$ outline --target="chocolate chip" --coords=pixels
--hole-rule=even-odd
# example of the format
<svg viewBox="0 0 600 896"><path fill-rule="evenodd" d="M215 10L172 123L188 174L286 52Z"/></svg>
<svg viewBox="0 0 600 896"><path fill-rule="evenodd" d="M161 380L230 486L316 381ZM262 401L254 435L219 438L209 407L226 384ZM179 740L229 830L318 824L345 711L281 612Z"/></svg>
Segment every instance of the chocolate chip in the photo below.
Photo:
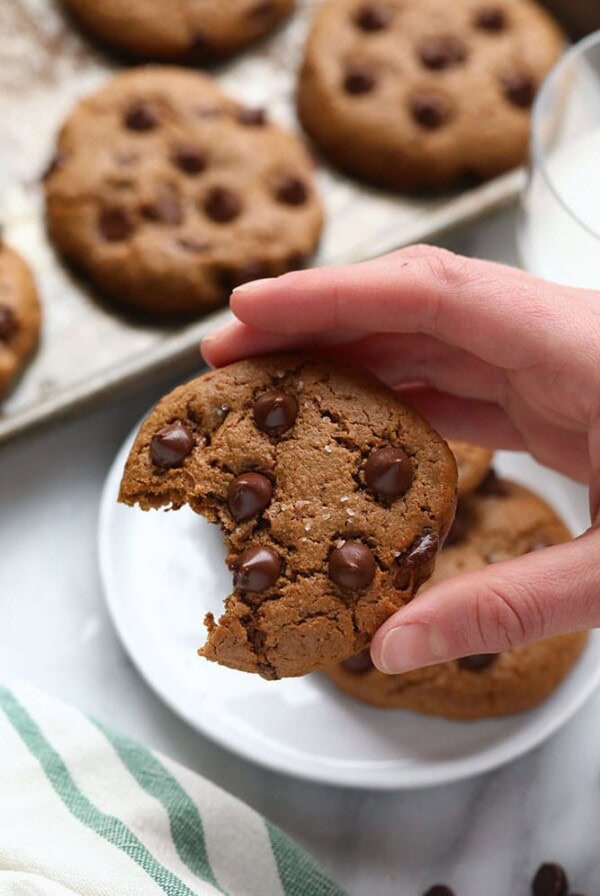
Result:
<svg viewBox="0 0 600 896"><path fill-rule="evenodd" d="M222 425L228 415L230 411L230 406L224 403L211 409L210 414L212 422L214 425L214 427L218 427Z"/></svg>
<svg viewBox="0 0 600 896"><path fill-rule="evenodd" d="M302 205L307 201L308 196L308 192L304 182L300 179L290 175L279 183L275 194L278 201L284 204L297 206Z"/></svg>
<svg viewBox="0 0 600 896"><path fill-rule="evenodd" d="M453 890L449 887L445 885L441 884L437 884L428 889L424 894L424 896L454 896Z"/></svg>
<svg viewBox="0 0 600 896"><path fill-rule="evenodd" d="M536 90L535 85L531 77L524 73L515 72L507 74L502 77L502 87L505 95L512 104L520 108L529 108L532 104L535 97Z"/></svg>
<svg viewBox="0 0 600 896"><path fill-rule="evenodd" d="M205 34L198 30L196 30L188 46L188 54L191 60L204 61L206 57L210 55L210 47L209 42Z"/></svg>
<svg viewBox="0 0 600 896"><path fill-rule="evenodd" d="M258 429L273 437L280 437L294 425L298 412L298 403L293 396L283 391L272 389L259 396L255 401L253 407L253 413L254 421Z"/></svg>
<svg viewBox="0 0 600 896"><path fill-rule="evenodd" d="M372 70L364 65L355 64L348 67L343 82L345 91L352 95L359 95L369 92L375 87L376 79Z"/></svg>
<svg viewBox="0 0 600 896"><path fill-rule="evenodd" d="M428 130L434 130L446 123L451 118L451 111L449 103L444 95L436 91L426 89L422 89L411 96L409 104L411 114L414 119L419 125Z"/></svg>
<svg viewBox="0 0 600 896"><path fill-rule="evenodd" d="M204 200L204 208L205 212L211 219L217 223L227 223L235 219L241 213L242 207L241 202L236 194L227 188L219 187L213 187Z"/></svg>
<svg viewBox="0 0 600 896"><path fill-rule="evenodd" d="M4 304L0 304L0 341L7 342L13 337L17 329L17 319L13 308Z"/></svg>
<svg viewBox="0 0 600 896"><path fill-rule="evenodd" d="M505 11L501 7L495 6L488 6L480 9L476 14L474 21L475 27L485 31L498 32L504 30L507 24L507 19Z"/></svg>
<svg viewBox="0 0 600 896"><path fill-rule="evenodd" d="M367 587L373 579L375 574L375 563L373 555L369 548L359 541L348 540L331 552L329 559L328 570L330 579L341 587L352 590L357 590Z"/></svg>
<svg viewBox="0 0 600 896"><path fill-rule="evenodd" d="M344 660L341 664L345 670L353 674L360 675L365 674L374 668L371 658L369 648L366 648L359 653Z"/></svg>
<svg viewBox="0 0 600 896"><path fill-rule="evenodd" d="M392 19L392 11L388 6L378 3L366 3L359 7L354 16L354 22L362 31L373 32L383 30L389 25Z"/></svg>
<svg viewBox="0 0 600 896"><path fill-rule="evenodd" d="M236 118L239 123L246 126L252 126L263 127L267 122L267 117L264 109L260 108L255 108L241 107L237 112Z"/></svg>
<svg viewBox="0 0 600 896"><path fill-rule="evenodd" d="M482 495L500 497L508 497L509 491L507 484L497 476L495 470L491 469L477 488L477 492Z"/></svg>
<svg viewBox="0 0 600 896"><path fill-rule="evenodd" d="M156 198L152 203L147 203L140 208L143 216L149 220L163 223L170 226L178 226L182 224L183 220L183 214L180 202L176 196L170 193L164 193Z"/></svg>
<svg viewBox="0 0 600 896"><path fill-rule="evenodd" d="M539 867L532 882L532 896L566 896L569 886L566 874L564 870L560 865L553 863L545 863Z"/></svg>
<svg viewBox="0 0 600 896"><path fill-rule="evenodd" d="M443 546L445 547L452 546L464 542L468 534L469 528L468 521L463 513L458 510Z"/></svg>
<svg viewBox="0 0 600 896"><path fill-rule="evenodd" d="M481 654L477 655L473 655L459 659L458 664L459 668L467 671L476 672L481 672L485 670L495 663L498 658L498 654Z"/></svg>
<svg viewBox="0 0 600 896"><path fill-rule="evenodd" d="M249 547L244 551L235 565L234 580L234 587L242 591L261 592L271 587L276 581L281 571L281 561L278 555L270 548L263 546Z"/></svg>
<svg viewBox="0 0 600 896"><path fill-rule="evenodd" d="M146 132L155 129L158 125L158 117L152 106L142 101L136 101L131 104L125 112L124 123L127 128L135 131Z"/></svg>
<svg viewBox="0 0 600 896"><path fill-rule="evenodd" d="M114 206L101 209L98 220L98 230L107 242L118 242L126 240L131 236L135 229L135 224L132 216L128 209L118 206Z"/></svg>
<svg viewBox="0 0 600 896"><path fill-rule="evenodd" d="M439 539L436 533L429 532L417 537L406 551L396 558L396 562L399 566L411 569L418 567L434 559L437 553L439 546Z"/></svg>
<svg viewBox="0 0 600 896"><path fill-rule="evenodd" d="M365 466L365 478L367 483L376 494L390 498L396 498L406 493L413 480L413 466L411 460L402 449L389 446L374 451L369 457Z"/></svg>
<svg viewBox="0 0 600 896"><path fill-rule="evenodd" d="M248 472L239 475L233 479L229 486L227 500L230 513L236 522L242 522L255 516L269 505L273 492L273 487L269 479L260 473Z"/></svg>
<svg viewBox="0 0 600 896"><path fill-rule="evenodd" d="M207 157L205 152L201 148L194 146L181 144L174 148L172 158L173 162L180 170L189 175L196 175L205 170L207 163Z"/></svg>
<svg viewBox="0 0 600 896"><path fill-rule="evenodd" d="M419 57L422 63L428 68L435 70L442 70L460 65L466 59L466 49L464 43L459 39L453 36L427 37L421 44L419 48Z"/></svg>
<svg viewBox="0 0 600 896"><path fill-rule="evenodd" d="M179 420L164 427L154 434L150 443L150 454L152 462L157 466L163 469L168 469L181 466L191 452L195 445L195 440L192 434Z"/></svg>

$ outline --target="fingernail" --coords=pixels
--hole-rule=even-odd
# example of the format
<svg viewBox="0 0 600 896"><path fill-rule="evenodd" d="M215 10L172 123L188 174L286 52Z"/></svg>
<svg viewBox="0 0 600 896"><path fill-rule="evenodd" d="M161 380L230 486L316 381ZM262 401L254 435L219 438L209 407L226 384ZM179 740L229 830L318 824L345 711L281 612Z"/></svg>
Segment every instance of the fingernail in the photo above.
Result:
<svg viewBox="0 0 600 896"><path fill-rule="evenodd" d="M232 294L238 295L242 292L249 292L254 290L259 289L266 284L273 282L276 278L273 277L269 278L263 278L247 282L238 286L234 289Z"/></svg>
<svg viewBox="0 0 600 896"><path fill-rule="evenodd" d="M380 670L388 674L397 674L442 661L447 657L447 646L444 638L437 628L424 623L413 623L395 627L386 633L381 646L378 666Z"/></svg>

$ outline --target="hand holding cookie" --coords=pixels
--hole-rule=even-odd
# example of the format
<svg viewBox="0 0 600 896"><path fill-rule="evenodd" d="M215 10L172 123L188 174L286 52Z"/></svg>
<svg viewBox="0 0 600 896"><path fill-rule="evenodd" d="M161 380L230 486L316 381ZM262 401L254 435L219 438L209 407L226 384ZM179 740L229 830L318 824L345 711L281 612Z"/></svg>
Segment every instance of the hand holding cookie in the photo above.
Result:
<svg viewBox="0 0 600 896"><path fill-rule="evenodd" d="M439 249L415 247L349 267L314 270L247 285L234 292L231 303L238 320L205 339L203 354L210 363L220 366L243 356L302 347L364 365L394 387L447 436L501 448L529 451L541 462L590 486L593 527L582 537L437 584L385 622L373 640L372 656L379 668L392 674L470 654L498 652L534 640L600 623L599 584L600 536L596 528L600 517L600 411L597 403L600 332L595 293L554 285L515 270L484 261L468 260Z"/></svg>

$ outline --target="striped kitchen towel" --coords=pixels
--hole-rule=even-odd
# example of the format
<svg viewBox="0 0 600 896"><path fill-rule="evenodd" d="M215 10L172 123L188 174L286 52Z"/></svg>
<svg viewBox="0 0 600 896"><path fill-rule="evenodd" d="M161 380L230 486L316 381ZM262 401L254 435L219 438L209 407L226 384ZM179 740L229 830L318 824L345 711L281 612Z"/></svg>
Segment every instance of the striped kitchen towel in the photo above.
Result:
<svg viewBox="0 0 600 896"><path fill-rule="evenodd" d="M277 828L240 801L189 770L86 717L77 710L22 684L0 689L0 896L237 896L346 896L319 870L309 856Z"/></svg>

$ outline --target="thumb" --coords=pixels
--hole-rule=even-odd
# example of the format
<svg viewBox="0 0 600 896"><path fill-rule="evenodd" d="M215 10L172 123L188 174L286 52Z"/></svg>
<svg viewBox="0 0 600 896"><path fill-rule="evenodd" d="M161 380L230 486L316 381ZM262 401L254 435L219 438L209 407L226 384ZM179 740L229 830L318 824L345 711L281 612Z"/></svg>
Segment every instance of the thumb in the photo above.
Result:
<svg viewBox="0 0 600 896"><path fill-rule="evenodd" d="M374 636L371 647L372 662L383 672L393 674L474 654L497 653L528 642L600 624L600 531L592 530L574 541L540 550L516 559L491 565L482 570L459 575L433 586L387 620Z"/></svg>

